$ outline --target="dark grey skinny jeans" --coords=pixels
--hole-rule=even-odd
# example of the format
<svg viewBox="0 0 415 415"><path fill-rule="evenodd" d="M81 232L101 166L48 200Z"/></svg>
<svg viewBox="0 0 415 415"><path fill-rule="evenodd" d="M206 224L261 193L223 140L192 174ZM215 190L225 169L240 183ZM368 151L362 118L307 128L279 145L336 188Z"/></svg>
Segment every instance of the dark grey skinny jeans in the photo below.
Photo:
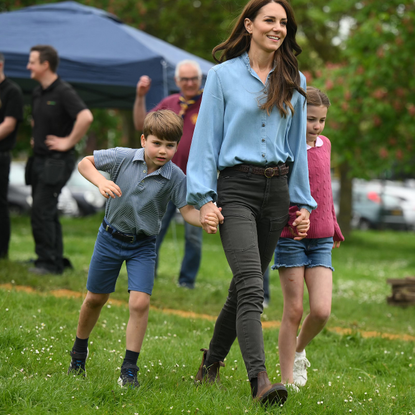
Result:
<svg viewBox="0 0 415 415"><path fill-rule="evenodd" d="M218 181L218 198L217 205L221 207L225 219L220 228L221 241L229 264L233 274L226 301L217 320L207 356L206 365L224 360L237 336L240 348L250 380L256 377L259 372L266 370L261 318L264 297L263 284L263 275L270 262L281 232L288 220L289 198L287 176L268 178L261 176L225 168L220 174Z"/></svg>

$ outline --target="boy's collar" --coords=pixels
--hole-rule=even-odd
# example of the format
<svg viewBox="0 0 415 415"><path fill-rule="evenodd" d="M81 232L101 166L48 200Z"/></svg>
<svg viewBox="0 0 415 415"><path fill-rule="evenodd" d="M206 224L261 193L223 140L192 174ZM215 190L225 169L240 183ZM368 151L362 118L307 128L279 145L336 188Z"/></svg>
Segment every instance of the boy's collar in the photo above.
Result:
<svg viewBox="0 0 415 415"><path fill-rule="evenodd" d="M160 175L167 179L170 179L172 174L172 164L171 159L170 161L152 173L151 174ZM145 148L141 148L136 151L135 157L134 155L133 161L138 161L145 162L144 149Z"/></svg>

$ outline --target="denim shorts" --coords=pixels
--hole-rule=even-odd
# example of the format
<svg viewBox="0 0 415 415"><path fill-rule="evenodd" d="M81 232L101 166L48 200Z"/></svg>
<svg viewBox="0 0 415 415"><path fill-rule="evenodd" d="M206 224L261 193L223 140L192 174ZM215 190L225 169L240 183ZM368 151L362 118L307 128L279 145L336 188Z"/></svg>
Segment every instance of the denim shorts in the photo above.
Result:
<svg viewBox="0 0 415 415"><path fill-rule="evenodd" d="M143 239L139 239L132 243L120 241L107 232L101 223L90 264L87 283L87 290L93 293L111 293L115 291L115 287L122 264L125 260L128 277L128 291L134 291L143 292L151 295L154 283L154 279L156 255L155 246L156 236L150 236Z"/></svg>
<svg viewBox="0 0 415 415"><path fill-rule="evenodd" d="M309 268L321 266L334 270L332 266L332 257L333 237L326 238L308 239L306 238L299 241L289 238L280 238L274 253L274 264L271 269L276 269L284 267L288 268L305 266L305 268Z"/></svg>

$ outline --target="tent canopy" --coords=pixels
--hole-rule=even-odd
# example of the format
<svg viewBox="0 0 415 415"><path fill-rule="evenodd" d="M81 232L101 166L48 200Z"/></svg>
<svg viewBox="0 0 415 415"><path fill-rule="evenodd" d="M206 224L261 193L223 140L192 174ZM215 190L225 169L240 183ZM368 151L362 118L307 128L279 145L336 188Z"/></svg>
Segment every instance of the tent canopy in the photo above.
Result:
<svg viewBox="0 0 415 415"><path fill-rule="evenodd" d="M21 86L26 102L30 102L31 91L38 84L30 78L30 73L26 68L31 47L38 44L48 44L56 48L59 54L60 62L57 72L62 79L72 84L89 107L118 108L131 108L135 97L135 90L138 79L144 74L152 78L152 86L147 97L147 105L150 109L168 94L177 89L174 80L174 72L177 62L186 59L195 60L200 64L204 78L213 64L132 27L123 24L119 18L102 10L70 1L29 7L17 11L0 13L0 50L5 56L5 74Z"/></svg>

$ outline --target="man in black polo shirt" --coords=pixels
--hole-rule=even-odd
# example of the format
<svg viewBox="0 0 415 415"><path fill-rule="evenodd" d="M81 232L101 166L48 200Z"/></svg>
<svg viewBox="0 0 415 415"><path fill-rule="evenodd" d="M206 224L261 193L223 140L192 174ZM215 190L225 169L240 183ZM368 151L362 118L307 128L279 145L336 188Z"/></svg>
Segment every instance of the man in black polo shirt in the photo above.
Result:
<svg viewBox="0 0 415 415"><path fill-rule="evenodd" d="M35 267L28 270L33 273L42 274L50 273L61 274L64 268L63 257L63 241L57 206L59 193L70 177L75 165L75 156L74 147L85 134L93 120L92 114L70 85L62 81L56 73L59 59L57 52L53 47L46 45L39 45L31 48L27 69L31 71L31 78L41 83L33 92L32 104L33 134L32 140L34 156L32 165L27 173L32 187L33 204L31 214L32 230L35 242L35 250L38 257L35 262Z"/></svg>
<svg viewBox="0 0 415 415"><path fill-rule="evenodd" d="M8 194L9 176L11 160L11 151L15 145L18 126L23 117L23 104L22 93L19 86L4 76L4 55L0 52L0 258L7 258L10 238L10 222L8 206Z"/></svg>

